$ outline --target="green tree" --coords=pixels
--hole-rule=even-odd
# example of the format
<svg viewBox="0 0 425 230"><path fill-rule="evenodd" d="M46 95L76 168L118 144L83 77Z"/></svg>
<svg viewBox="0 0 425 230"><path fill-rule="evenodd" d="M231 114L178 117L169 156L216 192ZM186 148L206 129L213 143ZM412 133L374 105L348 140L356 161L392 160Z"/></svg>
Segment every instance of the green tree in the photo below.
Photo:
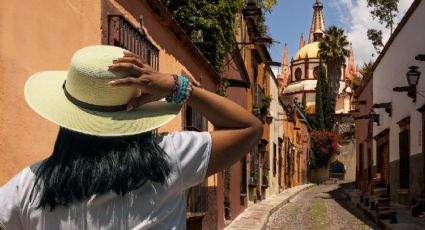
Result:
<svg viewBox="0 0 425 230"><path fill-rule="evenodd" d="M324 36L321 40L319 46L319 54L322 61L326 64L327 68L327 79L331 104L331 109L332 119L335 109L335 100L339 92L340 85L341 67L345 62L345 60L349 55L347 36L345 35L344 30L335 26L330 26L325 32Z"/></svg>
<svg viewBox="0 0 425 230"><path fill-rule="evenodd" d="M236 12L239 12L245 5L245 0L217 0L213 1L209 0L189 0L185 1L171 0L161 0L171 14L189 36L193 30L194 31L203 30L204 42L195 44L198 48L215 68L219 73L221 70L226 52L232 52L236 47L235 43L236 21Z"/></svg>
<svg viewBox="0 0 425 230"><path fill-rule="evenodd" d="M390 28L391 34L393 33L393 29L394 25L395 24L394 19L397 15L398 11L398 0L367 0L367 6L371 9L370 13L371 13L373 19L378 19L379 23L383 24L386 28Z"/></svg>
<svg viewBox="0 0 425 230"><path fill-rule="evenodd" d="M368 77L372 74L373 74L372 70L374 63L373 61L368 61L370 62L365 62L359 71L362 74L363 78Z"/></svg>
<svg viewBox="0 0 425 230"><path fill-rule="evenodd" d="M325 121L323 107L323 90L326 79L326 78L323 65L320 63L317 71L318 79L316 86L315 103L315 119L314 125L315 125L314 129L320 131L324 131L325 129Z"/></svg>
<svg viewBox="0 0 425 230"><path fill-rule="evenodd" d="M267 11L270 13L271 12L273 7L277 4L279 0L263 0L262 3L262 7Z"/></svg>
<svg viewBox="0 0 425 230"><path fill-rule="evenodd" d="M380 54L381 50L383 46L383 34L381 30L372 29L368 29L367 34L369 40L371 41L374 48L377 53Z"/></svg>
<svg viewBox="0 0 425 230"><path fill-rule="evenodd" d="M384 25L387 29L389 28L392 35L393 29L395 24L394 19L397 15L398 11L398 4L399 0L367 0L367 6L371 9L370 13L373 19L378 19L379 23ZM382 31L374 29L368 29L367 34L368 38L372 43L376 52L380 54L383 44Z"/></svg>
<svg viewBox="0 0 425 230"><path fill-rule="evenodd" d="M317 71L318 79L316 87L315 104L315 130L322 131L330 131L332 128L332 116L333 112L332 111L331 100L329 94L329 89L328 84L326 78L326 70L322 63L320 63Z"/></svg>

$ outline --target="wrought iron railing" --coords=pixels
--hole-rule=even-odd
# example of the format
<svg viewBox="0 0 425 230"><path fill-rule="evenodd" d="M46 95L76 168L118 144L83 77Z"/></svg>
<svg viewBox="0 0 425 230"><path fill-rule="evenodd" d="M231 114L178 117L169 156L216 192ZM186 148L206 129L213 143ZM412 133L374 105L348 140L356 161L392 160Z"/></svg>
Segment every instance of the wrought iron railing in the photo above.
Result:
<svg viewBox="0 0 425 230"><path fill-rule="evenodd" d="M186 115L185 124L185 130L198 131L207 131L208 129L208 123L206 119L202 114L197 111L193 109L189 106L187 106L185 111Z"/></svg>
<svg viewBox="0 0 425 230"><path fill-rule="evenodd" d="M256 109L261 109L263 105L263 97L264 93L262 88L257 84L254 84L253 87L253 108Z"/></svg>
<svg viewBox="0 0 425 230"><path fill-rule="evenodd" d="M203 182L189 189L189 194L187 204L187 209L188 217L195 217L202 216L206 214L208 210L208 189L207 178ZM208 131L208 123L205 117L200 113L189 106L186 106L185 113L185 125L183 129L193 131Z"/></svg>
<svg viewBox="0 0 425 230"><path fill-rule="evenodd" d="M158 70L159 66L159 49L152 44L143 32L143 31L136 28L130 23L121 15L108 15L108 44L111 45L118 46L131 51L143 58L153 69Z"/></svg>
<svg viewBox="0 0 425 230"><path fill-rule="evenodd" d="M187 203L187 211L188 217L194 217L201 216L206 214L208 209L208 188L207 179L205 179L202 183L189 189L189 193Z"/></svg>

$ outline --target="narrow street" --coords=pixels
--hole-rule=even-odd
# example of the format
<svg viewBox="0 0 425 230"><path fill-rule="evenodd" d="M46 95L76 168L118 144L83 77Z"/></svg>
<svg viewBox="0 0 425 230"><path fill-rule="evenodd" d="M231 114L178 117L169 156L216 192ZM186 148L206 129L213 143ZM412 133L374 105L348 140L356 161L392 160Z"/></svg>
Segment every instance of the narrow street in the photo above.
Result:
<svg viewBox="0 0 425 230"><path fill-rule="evenodd" d="M339 184L331 184L327 185L319 185L302 192L272 215L270 217L266 228L271 230L278 229L299 230L308 229L318 229L322 230L329 229L335 230L344 229L379 229L375 224L364 216L346 197Z"/></svg>

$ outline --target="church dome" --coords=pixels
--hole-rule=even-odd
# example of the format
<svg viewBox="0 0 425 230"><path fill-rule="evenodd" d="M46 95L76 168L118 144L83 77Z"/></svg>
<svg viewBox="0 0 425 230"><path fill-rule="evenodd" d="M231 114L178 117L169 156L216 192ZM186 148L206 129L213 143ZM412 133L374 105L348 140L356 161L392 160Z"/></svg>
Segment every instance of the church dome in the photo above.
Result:
<svg viewBox="0 0 425 230"><path fill-rule="evenodd" d="M294 60L297 60L307 58L319 58L319 42L315 42L308 44L303 47L299 50L295 56Z"/></svg>

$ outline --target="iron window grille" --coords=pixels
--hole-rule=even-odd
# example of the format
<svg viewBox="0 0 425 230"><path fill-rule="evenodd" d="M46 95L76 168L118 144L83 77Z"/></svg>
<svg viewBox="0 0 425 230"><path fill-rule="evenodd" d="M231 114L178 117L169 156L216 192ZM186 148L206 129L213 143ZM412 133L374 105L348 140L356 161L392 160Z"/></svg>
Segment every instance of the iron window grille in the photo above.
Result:
<svg viewBox="0 0 425 230"><path fill-rule="evenodd" d="M192 187L189 190L189 194L187 204L187 210L189 217L194 217L206 214L208 210L208 182L206 178L202 183ZM189 106L186 106L185 111L185 117L184 130L197 131L208 131L208 123L206 118L200 113Z"/></svg>
<svg viewBox="0 0 425 230"><path fill-rule="evenodd" d="M120 47L129 50L143 58L149 66L158 71L159 67L159 49L155 46L149 40L143 32L135 27L122 16L120 15L108 15L108 44L111 45Z"/></svg>

